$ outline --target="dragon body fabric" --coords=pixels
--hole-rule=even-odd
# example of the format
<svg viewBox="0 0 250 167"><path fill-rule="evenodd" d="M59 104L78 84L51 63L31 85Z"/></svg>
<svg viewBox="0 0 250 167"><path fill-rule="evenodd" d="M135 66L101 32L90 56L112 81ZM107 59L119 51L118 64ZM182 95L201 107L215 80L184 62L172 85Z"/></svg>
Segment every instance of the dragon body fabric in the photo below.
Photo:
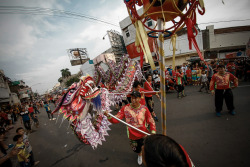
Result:
<svg viewBox="0 0 250 167"><path fill-rule="evenodd" d="M98 88L96 85L96 81L90 76L82 76L79 82L72 84L68 90L63 96L62 98L57 101L57 105L55 109L52 113L58 112L63 115L63 120L67 119L69 122L72 129L79 140L86 144L92 145L93 149L97 148L98 144L102 144L108 134L109 127L111 124L103 113L106 111L111 111L110 107L116 103L122 101L126 96L125 92L130 92L134 81L136 79L140 80L142 76L139 64L138 62L126 58L126 62L120 63L120 68L121 70L117 70L117 68L111 68L116 64L110 63L110 70L112 74L112 82L117 83L115 89L111 92L105 88ZM104 71L97 71L98 76L94 76L95 79L100 78L104 79L107 75L102 72Z"/></svg>

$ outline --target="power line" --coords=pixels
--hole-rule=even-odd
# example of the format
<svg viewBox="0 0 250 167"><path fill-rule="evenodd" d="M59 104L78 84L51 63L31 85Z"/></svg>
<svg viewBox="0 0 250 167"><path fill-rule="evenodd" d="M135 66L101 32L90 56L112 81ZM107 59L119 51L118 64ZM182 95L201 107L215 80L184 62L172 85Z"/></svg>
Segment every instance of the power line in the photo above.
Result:
<svg viewBox="0 0 250 167"><path fill-rule="evenodd" d="M70 15L84 17L91 19L92 19L100 21L109 22L92 16L90 16L83 14L69 11L54 9L47 8L33 7L17 6L0 6L0 9L3 10L12 10L16 11L14 10L25 11L39 11L43 12L43 11L47 12L48 11L54 13L58 13ZM109 23L111 23L110 20Z"/></svg>
<svg viewBox="0 0 250 167"><path fill-rule="evenodd" d="M241 20L234 20L220 21L212 22L202 23L198 23L198 25L205 24L209 24L214 23L212 24L216 23L220 23L231 22L237 22L246 21L250 20L250 19L245 19Z"/></svg>
<svg viewBox="0 0 250 167"><path fill-rule="evenodd" d="M98 18L92 16L84 15L86 14L77 13L69 11L54 9L46 8L34 7L16 6L0 6L0 14L24 14L31 15L29 14L40 15L54 16L59 17L72 18L76 19L77 18L83 18L85 19L103 23L118 27L119 27L117 24Z"/></svg>

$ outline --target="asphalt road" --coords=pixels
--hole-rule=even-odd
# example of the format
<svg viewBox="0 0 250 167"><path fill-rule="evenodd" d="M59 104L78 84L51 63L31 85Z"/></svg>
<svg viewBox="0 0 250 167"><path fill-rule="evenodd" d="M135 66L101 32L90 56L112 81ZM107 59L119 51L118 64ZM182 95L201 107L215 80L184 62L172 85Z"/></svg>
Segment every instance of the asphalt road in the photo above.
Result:
<svg viewBox="0 0 250 167"><path fill-rule="evenodd" d="M198 167L223 167L221 166L233 167L237 166L244 167L250 167L250 111L249 107L250 101L250 82L246 83L241 83L239 88L233 90L235 99L236 115L232 116L228 114L225 105L222 114L220 118L215 116L214 97L210 94L198 92L199 87L191 86L186 86L187 97L180 99L176 99L176 93L167 93L167 134L174 139L185 148L194 163ZM130 148L126 132L126 127L122 124L111 125L111 130L106 138L106 141L94 151L89 145L85 145L78 141L68 126L68 121L66 120L61 124L62 117L60 116L57 122L49 120L44 108L39 115L40 127L34 133L30 134L30 141L33 148L35 159L40 161L39 167L66 167L70 166L75 167L81 166L82 167L111 167L115 166L124 167L137 167L137 156ZM155 107L156 113L160 118L160 102L155 98ZM156 123L158 133L161 133L161 122Z"/></svg>

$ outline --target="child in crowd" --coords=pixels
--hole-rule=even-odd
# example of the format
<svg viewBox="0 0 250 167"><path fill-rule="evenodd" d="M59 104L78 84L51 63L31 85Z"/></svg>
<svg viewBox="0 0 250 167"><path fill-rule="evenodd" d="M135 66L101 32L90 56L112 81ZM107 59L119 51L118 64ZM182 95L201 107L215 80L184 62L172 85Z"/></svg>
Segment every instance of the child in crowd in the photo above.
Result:
<svg viewBox="0 0 250 167"><path fill-rule="evenodd" d="M29 159L30 155L28 151L23 142L23 138L22 135L15 135L13 139L13 141L17 142L16 143L16 146L14 146L18 149L18 153L17 155L20 166L21 167L29 167L31 166L30 161Z"/></svg>
<svg viewBox="0 0 250 167"><path fill-rule="evenodd" d="M196 70L194 70L193 68L192 73L192 82L194 86L195 84L196 86L197 82Z"/></svg>
<svg viewBox="0 0 250 167"><path fill-rule="evenodd" d="M205 87L206 92L208 93L208 85L207 87L208 83L208 79L206 73L205 69L204 71L203 69L201 75L200 79L201 87L199 91L200 92L202 92L202 89Z"/></svg>
<svg viewBox="0 0 250 167"><path fill-rule="evenodd" d="M196 71L196 77L197 75L196 81L197 79L197 85L199 85L199 83L201 76L201 69L199 67Z"/></svg>
<svg viewBox="0 0 250 167"><path fill-rule="evenodd" d="M186 71L187 79L187 84L190 85L192 81L192 72L189 66L188 66Z"/></svg>
<svg viewBox="0 0 250 167"><path fill-rule="evenodd" d="M53 115L49 105L45 100L44 105L44 107L47 113L49 120L54 120L57 118L53 118Z"/></svg>
<svg viewBox="0 0 250 167"><path fill-rule="evenodd" d="M177 90L177 98L185 97L184 91L183 78L184 74L183 74L180 66L177 66L176 77L176 83L178 87Z"/></svg>
<svg viewBox="0 0 250 167"><path fill-rule="evenodd" d="M16 131L17 135L21 135L23 139L23 142L27 150L30 155L29 158L31 166L37 165L40 161L36 161L35 163L34 158L34 154L33 154L31 145L30 145L28 137L25 133L23 128L21 127L17 128Z"/></svg>

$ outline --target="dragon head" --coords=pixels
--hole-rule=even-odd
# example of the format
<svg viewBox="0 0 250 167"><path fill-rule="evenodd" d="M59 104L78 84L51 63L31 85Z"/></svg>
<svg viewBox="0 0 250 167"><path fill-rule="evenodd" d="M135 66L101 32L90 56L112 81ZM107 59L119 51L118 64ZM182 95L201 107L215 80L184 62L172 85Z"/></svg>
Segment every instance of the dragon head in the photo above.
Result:
<svg viewBox="0 0 250 167"><path fill-rule="evenodd" d="M81 77L80 78L80 93L79 93L83 98L87 99L91 99L97 97L100 93L100 91L96 86L92 77L88 76L83 76Z"/></svg>

